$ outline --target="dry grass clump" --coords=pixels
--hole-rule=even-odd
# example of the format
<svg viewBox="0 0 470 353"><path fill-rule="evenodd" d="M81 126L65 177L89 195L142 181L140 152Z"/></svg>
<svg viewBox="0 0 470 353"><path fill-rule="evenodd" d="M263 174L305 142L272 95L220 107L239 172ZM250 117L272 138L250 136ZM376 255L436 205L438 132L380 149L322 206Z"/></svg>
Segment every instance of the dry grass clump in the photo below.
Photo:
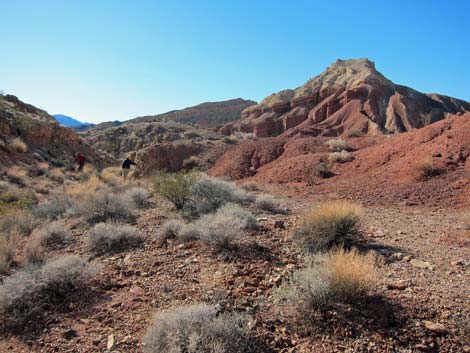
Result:
<svg viewBox="0 0 470 353"><path fill-rule="evenodd" d="M344 163L349 162L353 160L353 157L351 153L345 150L343 150L339 152L334 152L330 153L328 157L328 161L331 163Z"/></svg>
<svg viewBox="0 0 470 353"><path fill-rule="evenodd" d="M160 239L161 242L165 242L170 239L173 239L177 237L181 234L182 229L184 228L185 224L182 220L176 219L172 219L163 223L161 232Z"/></svg>
<svg viewBox="0 0 470 353"><path fill-rule="evenodd" d="M346 141L342 139L331 139L325 142L325 144L330 148L328 149L332 152L337 152L346 151L350 149L350 147Z"/></svg>
<svg viewBox="0 0 470 353"><path fill-rule="evenodd" d="M61 169L57 168L55 168L51 170L48 175L50 179L60 184L63 184L65 180L65 176Z"/></svg>
<svg viewBox="0 0 470 353"><path fill-rule="evenodd" d="M358 230L362 208L358 205L349 201L339 200L324 203L313 209L303 217L299 225L294 232L294 239L306 250L312 252L323 251L336 244L340 244L346 240L346 238L358 234Z"/></svg>
<svg viewBox="0 0 470 353"><path fill-rule="evenodd" d="M272 195L263 194L257 196L255 201L255 205L257 209L260 209L267 212L275 214L284 214L287 212L286 210L282 205L280 200Z"/></svg>
<svg viewBox="0 0 470 353"><path fill-rule="evenodd" d="M69 299L71 295L79 291L83 291L87 289L89 280L98 272L98 269L87 262L75 256L66 256L47 263L41 267L31 267L17 272L6 278L0 286L0 317L2 317L0 324L0 328L4 329L23 329L25 324L37 320Z"/></svg>
<svg viewBox="0 0 470 353"><path fill-rule="evenodd" d="M122 251L140 245L144 241L136 227L110 222L107 223L100 223L95 225L91 230L87 239L87 246L88 250L97 253L110 253Z"/></svg>
<svg viewBox="0 0 470 353"><path fill-rule="evenodd" d="M0 234L0 274L5 273L8 269L14 257L16 249L19 236L15 234Z"/></svg>
<svg viewBox="0 0 470 353"><path fill-rule="evenodd" d="M102 170L100 174L101 178L107 183L114 184L112 185L117 185L121 183L122 181L122 176L121 174L122 172L120 167L107 167Z"/></svg>
<svg viewBox="0 0 470 353"><path fill-rule="evenodd" d="M0 190L0 214L5 212L13 208L30 208L36 201L36 197L33 191L23 188L19 188L18 186L5 183Z"/></svg>
<svg viewBox="0 0 470 353"><path fill-rule="evenodd" d="M62 217L71 206L72 204L71 200L66 196L64 197L56 197L49 201L46 201L39 204L33 209L33 215L41 219L56 220Z"/></svg>
<svg viewBox="0 0 470 353"><path fill-rule="evenodd" d="M125 191L124 196L130 199L134 204L136 208L141 209L146 208L149 204L149 200L151 196L148 190L142 187L135 186Z"/></svg>
<svg viewBox="0 0 470 353"><path fill-rule="evenodd" d="M246 191L253 192L260 191L261 189L259 185L257 183L253 182L248 182L241 185L241 188Z"/></svg>
<svg viewBox="0 0 470 353"><path fill-rule="evenodd" d="M87 179L80 183L76 183L74 184L66 190L66 194L71 197L77 199L83 199L90 195L94 194L103 190L107 190L108 186L94 174Z"/></svg>
<svg viewBox="0 0 470 353"><path fill-rule="evenodd" d="M24 141L21 138L17 137L18 138L14 138L10 143L10 147L15 151L19 153L25 153L28 151L28 147Z"/></svg>
<svg viewBox="0 0 470 353"><path fill-rule="evenodd" d="M114 194L109 191L102 191L95 194L88 194L86 200L80 201L70 209L70 213L73 215L82 217L92 224L109 221L124 222L135 222L135 217L132 211L134 206L132 201L128 198L121 194Z"/></svg>
<svg viewBox="0 0 470 353"><path fill-rule="evenodd" d="M330 169L330 168L327 163L320 162L309 169L308 174L308 182L312 183L314 182L316 178L324 179L325 178L329 178L333 176L334 176L334 174Z"/></svg>
<svg viewBox="0 0 470 353"><path fill-rule="evenodd" d="M14 184L16 184L22 187L25 187L26 185L27 174L28 174L27 170L16 167L11 167L6 171L8 181Z"/></svg>
<svg viewBox="0 0 470 353"><path fill-rule="evenodd" d="M288 284L279 291L281 298L287 300L288 305L294 307L300 315L310 314L318 310L322 310L335 303L346 303L353 304L362 300L377 287L378 279L376 261L375 256L369 253L361 254L355 249L349 251L339 248L330 252L305 259L305 267L293 273Z"/></svg>
<svg viewBox="0 0 470 353"><path fill-rule="evenodd" d="M427 158L415 164L415 167L418 172L418 177L421 179L427 180L433 177L438 176L444 173L446 171L445 170L435 165L432 159L433 158Z"/></svg>
<svg viewBox="0 0 470 353"><path fill-rule="evenodd" d="M21 236L26 236L30 235L33 230L38 224L38 222L32 215L28 210L19 209L11 209L1 215L0 220L0 233L6 235L17 234Z"/></svg>
<svg viewBox="0 0 470 353"><path fill-rule="evenodd" d="M48 248L52 249L59 248L63 246L70 240L68 231L66 227L60 222L54 221L34 230L31 237L31 241L37 241L39 245Z"/></svg>
<svg viewBox="0 0 470 353"><path fill-rule="evenodd" d="M157 314L144 339L144 353L172 352L205 353L251 353L257 351L250 333L246 320L242 315L228 313L218 314L214 307L203 304L177 308L171 311Z"/></svg>
<svg viewBox="0 0 470 353"><path fill-rule="evenodd" d="M156 192L164 197L173 204L178 209L182 209L190 198L191 196L191 190L196 180L196 175L192 173L182 172L176 173L167 173L161 172L157 174L154 180L154 187Z"/></svg>

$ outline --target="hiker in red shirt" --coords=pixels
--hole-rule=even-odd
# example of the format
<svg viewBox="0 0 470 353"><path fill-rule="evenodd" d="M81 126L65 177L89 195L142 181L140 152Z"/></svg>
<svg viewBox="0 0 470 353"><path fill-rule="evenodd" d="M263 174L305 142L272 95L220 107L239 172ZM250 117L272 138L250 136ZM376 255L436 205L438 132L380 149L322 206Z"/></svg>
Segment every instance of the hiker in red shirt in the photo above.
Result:
<svg viewBox="0 0 470 353"><path fill-rule="evenodd" d="M75 155L75 159L74 160L78 167L77 171L80 172L81 172L84 166L85 162L85 158L81 153L77 152Z"/></svg>

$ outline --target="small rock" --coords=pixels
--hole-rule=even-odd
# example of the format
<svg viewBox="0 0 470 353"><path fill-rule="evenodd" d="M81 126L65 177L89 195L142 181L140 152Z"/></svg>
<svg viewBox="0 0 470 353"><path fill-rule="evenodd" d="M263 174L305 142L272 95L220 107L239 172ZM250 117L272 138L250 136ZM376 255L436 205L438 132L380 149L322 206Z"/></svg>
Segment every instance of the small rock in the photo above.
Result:
<svg viewBox="0 0 470 353"><path fill-rule="evenodd" d="M408 283L406 281L402 280L398 280L398 281L391 283L387 284L387 288L389 289L396 290L403 290L407 288L408 287Z"/></svg>
<svg viewBox="0 0 470 353"><path fill-rule="evenodd" d="M283 220L276 220L274 223L274 228L277 229L285 229L285 225Z"/></svg>
<svg viewBox="0 0 470 353"><path fill-rule="evenodd" d="M464 261L462 259L458 259L458 260L451 261L450 265L451 264L453 266L462 266L464 265Z"/></svg>
<svg viewBox="0 0 470 353"><path fill-rule="evenodd" d="M412 258L412 256L408 255L407 255L403 257L403 261L408 262L410 262Z"/></svg>
<svg viewBox="0 0 470 353"><path fill-rule="evenodd" d="M414 267L419 268L432 270L433 268L433 266L429 262L416 259L412 259L411 261L410 259L410 264Z"/></svg>
<svg viewBox="0 0 470 353"><path fill-rule="evenodd" d="M76 331L72 329L68 329L63 332L62 335L66 340L70 340L78 336L77 332Z"/></svg>
<svg viewBox="0 0 470 353"><path fill-rule="evenodd" d="M424 344L418 344L414 346L416 347L415 348L419 351L426 352L431 350L431 347L428 346Z"/></svg>
<svg viewBox="0 0 470 353"><path fill-rule="evenodd" d="M440 323L436 323L429 321L423 321L425 328L434 333L439 334L444 334L448 332L447 328L442 324Z"/></svg>
<svg viewBox="0 0 470 353"><path fill-rule="evenodd" d="M116 346L115 338L113 334L112 334L108 336L107 341L107 349L109 350L113 350Z"/></svg>

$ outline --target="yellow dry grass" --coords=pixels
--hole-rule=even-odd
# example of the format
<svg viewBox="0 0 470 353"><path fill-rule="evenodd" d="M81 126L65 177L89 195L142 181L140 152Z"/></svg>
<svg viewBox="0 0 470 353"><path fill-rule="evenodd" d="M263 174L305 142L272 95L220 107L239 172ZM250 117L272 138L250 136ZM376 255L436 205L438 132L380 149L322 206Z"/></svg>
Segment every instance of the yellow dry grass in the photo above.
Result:
<svg viewBox="0 0 470 353"><path fill-rule="evenodd" d="M360 254L357 249L352 249L351 251L347 251L342 248L338 248L327 253L323 265L333 293L341 298L352 299L362 296L376 287L378 280L376 261L376 257L370 253Z"/></svg>
<svg viewBox="0 0 470 353"><path fill-rule="evenodd" d="M329 220L334 221L342 219L356 218L361 216L363 212L363 208L358 204L350 201L344 200L335 200L331 201L325 202L309 211L303 218L302 223L307 223L319 221L327 221Z"/></svg>
<svg viewBox="0 0 470 353"><path fill-rule="evenodd" d="M28 151L28 147L24 141L21 138L17 137L19 138L14 138L10 143L10 147L17 152L21 153L25 153Z"/></svg>
<svg viewBox="0 0 470 353"><path fill-rule="evenodd" d="M107 167L102 170L101 175L102 179L107 182L117 183L121 181L122 181L121 172L121 168L117 167Z"/></svg>
<svg viewBox="0 0 470 353"><path fill-rule="evenodd" d="M105 183L101 180L95 175L91 175L85 182L73 184L65 191L67 195L72 197L79 198L84 197L88 195L96 193L99 190L105 188Z"/></svg>
<svg viewBox="0 0 470 353"><path fill-rule="evenodd" d="M84 174L88 174L90 175L94 173L95 171L95 170L92 165L88 164L85 164L82 171Z"/></svg>

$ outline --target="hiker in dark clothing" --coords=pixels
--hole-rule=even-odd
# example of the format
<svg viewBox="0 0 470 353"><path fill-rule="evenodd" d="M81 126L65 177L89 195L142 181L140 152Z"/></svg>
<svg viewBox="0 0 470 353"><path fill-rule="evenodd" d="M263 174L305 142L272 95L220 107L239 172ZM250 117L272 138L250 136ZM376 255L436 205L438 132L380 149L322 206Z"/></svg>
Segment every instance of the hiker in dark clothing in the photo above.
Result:
<svg viewBox="0 0 470 353"><path fill-rule="evenodd" d="M122 176L124 180L127 179L128 174L130 170L131 165L136 165L136 163L131 160L130 157L131 156L127 156L125 160L122 163Z"/></svg>
<svg viewBox="0 0 470 353"><path fill-rule="evenodd" d="M77 152L75 155L74 161L78 166L77 171L80 172L82 171L85 163L85 158L81 153Z"/></svg>

